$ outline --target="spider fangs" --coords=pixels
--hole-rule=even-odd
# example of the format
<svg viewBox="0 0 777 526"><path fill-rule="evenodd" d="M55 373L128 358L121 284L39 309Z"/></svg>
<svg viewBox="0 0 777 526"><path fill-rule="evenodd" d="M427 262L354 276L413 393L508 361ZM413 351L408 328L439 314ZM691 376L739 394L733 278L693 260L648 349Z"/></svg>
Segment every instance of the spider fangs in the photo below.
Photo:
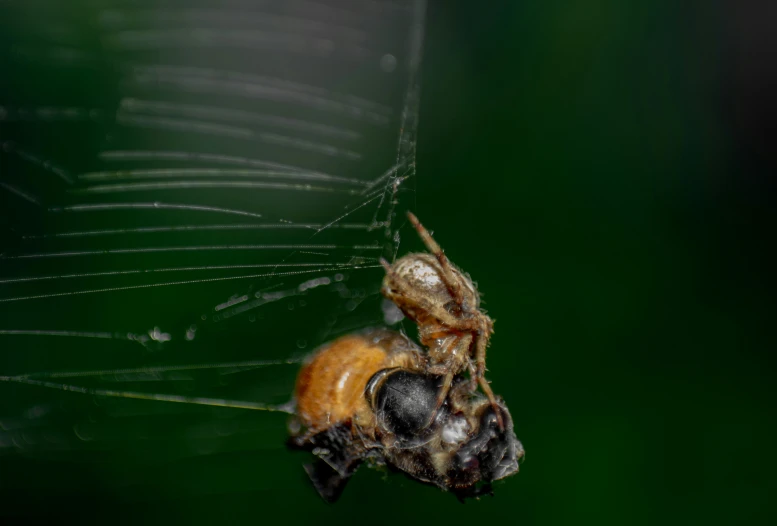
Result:
<svg viewBox="0 0 777 526"><path fill-rule="evenodd" d="M478 384L496 412L499 429L504 430L504 423L495 395L484 376L486 351L493 328L493 322L480 308L480 297L470 278L451 263L431 235L412 213L408 212L408 217L430 253L410 253L390 264L384 260L380 260L386 271L382 291L383 295L397 305L405 315L418 325L420 342L428 351L427 373L444 377L436 402L436 408L427 424L431 423L447 396L455 377L466 369L470 375L470 390L474 391Z"/></svg>

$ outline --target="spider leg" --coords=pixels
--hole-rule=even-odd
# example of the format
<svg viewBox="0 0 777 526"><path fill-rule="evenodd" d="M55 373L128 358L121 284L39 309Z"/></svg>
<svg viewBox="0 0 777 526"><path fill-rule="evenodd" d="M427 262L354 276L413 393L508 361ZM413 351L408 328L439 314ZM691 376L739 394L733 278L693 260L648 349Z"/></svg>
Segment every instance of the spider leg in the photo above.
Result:
<svg viewBox="0 0 777 526"><path fill-rule="evenodd" d="M477 370L475 365L470 358L468 365L468 371L470 376L469 387L469 391L475 391L478 385L477 380Z"/></svg>
<svg viewBox="0 0 777 526"><path fill-rule="evenodd" d="M449 361L443 365L447 370L443 378L437 398L435 408L430 418L425 427L427 427L433 423L441 406L443 405L450 391L454 378L457 373L461 372L468 360L469 354L469 349L472 343L472 336L469 334L465 334L457 341L455 346L449 355ZM467 361L461 362L462 358Z"/></svg>
<svg viewBox="0 0 777 526"><path fill-rule="evenodd" d="M395 275L391 268L391 264L384 258L381 257L379 260L380 263L384 268L387 274L390 274Z"/></svg>
<svg viewBox="0 0 777 526"><path fill-rule="evenodd" d="M502 416L501 411L496 400L496 398L487 380L482 376L478 377L478 382L481 388L490 402L493 409L494 409L497 419L498 424L501 431L504 431L504 424Z"/></svg>
<svg viewBox="0 0 777 526"><path fill-rule="evenodd" d="M450 369L443 378L443 381L437 398L435 407L428 422L426 423L425 428L429 427L434 421L440 408L443 404L449 393L454 377L454 370Z"/></svg>
<svg viewBox="0 0 777 526"><path fill-rule="evenodd" d="M407 214L408 218L418 233L428 250L436 257L442 268L446 285L455 301L460 305L463 303L463 297L461 291L461 285L447 257L442 249L427 230L420 222L415 215L408 211Z"/></svg>
<svg viewBox="0 0 777 526"><path fill-rule="evenodd" d="M491 328L490 319L486 326L486 331L481 330L476 332L475 345L475 356L476 368L475 377L482 390L486 395L490 403L496 414L500 430L504 431L504 424L502 416L494 394L488 382L484 377L485 369L485 357L489 339L489 335Z"/></svg>
<svg viewBox="0 0 777 526"><path fill-rule="evenodd" d="M486 316L484 316L481 322L481 328L475 332L476 343L475 350L476 376L480 377L484 376L485 370L485 363L487 347L490 339L490 335L493 331L492 326L492 321Z"/></svg>

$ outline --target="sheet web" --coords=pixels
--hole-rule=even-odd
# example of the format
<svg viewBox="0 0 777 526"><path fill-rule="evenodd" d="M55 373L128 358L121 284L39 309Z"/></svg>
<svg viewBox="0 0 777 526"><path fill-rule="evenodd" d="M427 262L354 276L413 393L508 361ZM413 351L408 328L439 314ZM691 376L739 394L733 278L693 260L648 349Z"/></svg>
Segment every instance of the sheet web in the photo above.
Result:
<svg viewBox="0 0 777 526"><path fill-rule="evenodd" d="M49 9L3 8L0 65L8 73L0 84L0 370L0 453L67 457L75 451L116 453L119 459L142 450L145 460L279 446L284 433L283 419L255 413L249 409L286 409L299 359L318 345L350 331L399 319L380 297L381 257L392 259L400 248L398 230L412 194L424 1L317 2L297 1L263 2L150 2L62 5L52 1Z"/></svg>

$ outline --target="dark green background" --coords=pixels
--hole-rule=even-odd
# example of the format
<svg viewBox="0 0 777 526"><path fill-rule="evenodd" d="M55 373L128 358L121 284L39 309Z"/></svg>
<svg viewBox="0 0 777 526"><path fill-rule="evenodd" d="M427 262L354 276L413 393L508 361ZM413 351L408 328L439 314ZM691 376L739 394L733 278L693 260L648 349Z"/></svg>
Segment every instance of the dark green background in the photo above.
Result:
<svg viewBox="0 0 777 526"><path fill-rule="evenodd" d="M741 94L735 87L737 34L732 35L725 2L518 1L510 2L432 2L428 10L414 209L453 259L476 280L496 326L488 361L493 388L507 400L528 455L520 474L496 486L496 497L460 504L451 496L396 476L361 469L334 507L319 501L299 468L305 456L278 448L284 436L284 417L260 414L267 439L252 453L215 455L153 468L126 458L110 476L81 462L46 464L44 460L0 457L0 478L12 471L15 481L3 480L3 487L27 488L0 497L14 516L52 514L67 522L99 523L418 524L758 524L768 520L775 491L774 299L768 292L773 273L772 164L754 156L739 136L750 128L733 118ZM420 244L405 233L401 250L420 249ZM119 490L100 479L131 481ZM145 451L147 458L164 457L164 450Z"/></svg>
<svg viewBox="0 0 777 526"><path fill-rule="evenodd" d="M436 22L433 7L426 60L417 210L421 217L445 218L437 228L439 241L476 279L497 324L489 357L490 377L509 402L528 452L522 472L491 501L453 511L472 520L493 521L502 516L523 524L649 524L672 523L725 524L760 523L769 514L774 493L774 298L769 291L775 262L768 247L773 241L773 167L742 145L729 113L748 103L739 99L731 77L742 67L735 54L744 35L732 32L726 18L742 14L724 4L692 2L598 2L521 2L477 14L465 9ZM764 97L757 74L747 92Z"/></svg>

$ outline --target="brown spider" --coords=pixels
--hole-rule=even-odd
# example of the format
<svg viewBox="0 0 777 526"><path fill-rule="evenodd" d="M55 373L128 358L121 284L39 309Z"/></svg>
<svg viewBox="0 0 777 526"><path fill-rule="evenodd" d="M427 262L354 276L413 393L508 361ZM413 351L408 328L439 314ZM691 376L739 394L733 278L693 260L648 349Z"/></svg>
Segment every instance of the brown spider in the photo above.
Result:
<svg viewBox="0 0 777 526"><path fill-rule="evenodd" d="M430 253L410 253L390 264L384 260L380 260L386 271L382 291L383 295L397 305L405 315L418 325L420 342L428 349L428 373L443 376L443 383L438 394L436 409L441 407L447 396L456 375L468 369L471 380L468 388L473 391L479 386L487 397L496 413L500 429L504 430L504 425L495 395L484 376L486 351L493 328L493 322L480 308L480 297L470 278L451 263L429 233L412 213L408 212L408 217Z"/></svg>

